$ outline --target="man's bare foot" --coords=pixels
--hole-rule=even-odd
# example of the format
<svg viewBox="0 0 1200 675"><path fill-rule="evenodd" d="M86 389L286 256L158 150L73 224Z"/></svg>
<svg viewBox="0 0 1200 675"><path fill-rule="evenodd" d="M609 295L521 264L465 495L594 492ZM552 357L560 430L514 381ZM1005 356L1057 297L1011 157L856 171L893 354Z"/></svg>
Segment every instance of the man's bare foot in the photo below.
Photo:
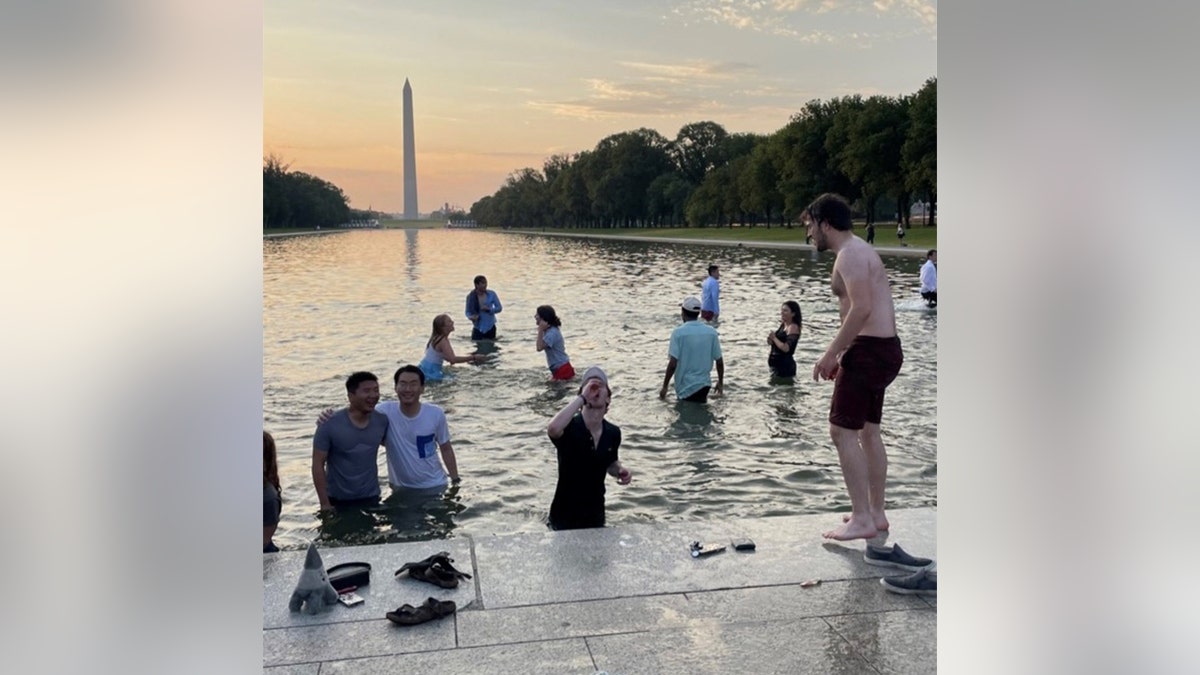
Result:
<svg viewBox="0 0 1200 675"><path fill-rule="evenodd" d="M839 528L822 533L824 538L837 540L868 539L875 537L878 532L869 516L864 516L857 520L853 516Z"/></svg>
<svg viewBox="0 0 1200 675"><path fill-rule="evenodd" d="M890 524L883 514L879 514L877 515L873 514L873 518L876 529L881 532L885 532L889 531ZM851 520L852 514L845 514L842 520L844 524Z"/></svg>

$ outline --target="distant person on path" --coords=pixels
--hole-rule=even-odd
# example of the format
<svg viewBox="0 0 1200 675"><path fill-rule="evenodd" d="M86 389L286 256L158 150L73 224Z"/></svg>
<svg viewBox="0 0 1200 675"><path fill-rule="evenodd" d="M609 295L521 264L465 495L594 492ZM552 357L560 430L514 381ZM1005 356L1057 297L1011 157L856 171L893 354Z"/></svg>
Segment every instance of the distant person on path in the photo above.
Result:
<svg viewBox="0 0 1200 675"><path fill-rule="evenodd" d="M780 316L781 324L775 332L768 334L768 342L770 346L768 365L772 374L778 377L791 378L796 375L796 365L794 356L802 326L801 310L797 302L789 300L784 302L781 307Z"/></svg>
<svg viewBox="0 0 1200 675"><path fill-rule="evenodd" d="M902 220L898 216L897 225L897 238L901 246L908 246L904 243L905 231Z"/></svg>
<svg viewBox="0 0 1200 675"><path fill-rule="evenodd" d="M263 553L280 551L273 542L273 535L277 528L280 518L282 505L280 480L278 474L276 444L271 434L264 430L263 435Z"/></svg>
<svg viewBox="0 0 1200 675"><path fill-rule="evenodd" d="M604 419L612 398L606 374L596 365L585 370L578 395L559 411L549 424L547 433L556 449L558 464L558 479L549 515L549 526L555 530L601 527L605 526L605 474L612 476L622 485L627 485L633 476L619 461L618 452L622 437L620 428Z"/></svg>
<svg viewBox="0 0 1200 675"><path fill-rule="evenodd" d="M920 294L925 300L928 307L932 308L937 306L937 272L936 268L937 258L937 253L936 249L932 249L927 252L927 260L922 266L920 272Z"/></svg>
<svg viewBox="0 0 1200 675"><path fill-rule="evenodd" d="M710 322L717 320L720 312L719 305L719 287L720 271L718 265L710 264L707 269L708 275L702 283L701 296L701 317Z"/></svg>
<svg viewBox="0 0 1200 675"><path fill-rule="evenodd" d="M425 380L423 371L418 367L410 364L398 368L393 377L397 400L378 402L374 410L386 417L388 428L385 440L389 486L394 490L429 490L446 488L447 478L457 484L460 480L455 453L452 446L444 410L435 404L421 402ZM326 420L333 411L325 410L318 421Z"/></svg>
<svg viewBox="0 0 1200 675"><path fill-rule="evenodd" d="M717 397L723 393L724 362L718 334L715 329L698 321L701 305L700 301L693 296L688 296L681 304L682 323L672 331L669 346L669 360L659 398L665 399L668 387L674 375L677 399L705 403L711 388ZM710 373L715 362L718 377L717 384L713 388Z"/></svg>
<svg viewBox="0 0 1200 675"><path fill-rule="evenodd" d="M873 222L869 222L866 227L867 243L872 244L874 243L875 235L875 226Z"/></svg>
<svg viewBox="0 0 1200 675"><path fill-rule="evenodd" d="M887 457L880 430L885 388L896 378L904 358L895 326L894 307L886 270L877 251L853 234L850 207L843 197L824 193L807 208L808 227L819 251L832 250L837 254L831 275L831 289L838 299L841 327L813 369L813 379L835 380L829 416L831 437L836 447L853 511L843 525L822 535L835 540L869 539L890 528L884 512L884 491L887 469Z"/></svg>
<svg viewBox="0 0 1200 675"><path fill-rule="evenodd" d="M334 413L318 427L314 436L311 473L322 512L336 508L376 505L380 499L377 458L379 447L384 444L388 428L388 418L374 409L380 397L377 377L371 373L362 371L351 374L346 382L349 406Z"/></svg>
<svg viewBox="0 0 1200 675"><path fill-rule="evenodd" d="M564 340L560 329L561 321L552 306L542 305L537 308L535 314L535 320L537 327L536 347L538 351L544 351L549 369L554 380L570 380L576 375L566 352Z"/></svg>
<svg viewBox="0 0 1200 675"><path fill-rule="evenodd" d="M450 363L480 363L486 360L486 356L478 353L461 356L456 355L449 338L455 327L453 319L447 314L442 314L435 317L432 323L431 337L427 343L425 354L419 366L428 381L441 381L445 377L442 366L444 360Z"/></svg>
<svg viewBox="0 0 1200 675"><path fill-rule="evenodd" d="M496 336L496 322L495 315L502 311L502 307L497 295L494 291L488 290L488 283L485 275L477 275L474 279L474 289L467 295L465 315L473 324L471 339L475 341L483 339L494 340Z"/></svg>

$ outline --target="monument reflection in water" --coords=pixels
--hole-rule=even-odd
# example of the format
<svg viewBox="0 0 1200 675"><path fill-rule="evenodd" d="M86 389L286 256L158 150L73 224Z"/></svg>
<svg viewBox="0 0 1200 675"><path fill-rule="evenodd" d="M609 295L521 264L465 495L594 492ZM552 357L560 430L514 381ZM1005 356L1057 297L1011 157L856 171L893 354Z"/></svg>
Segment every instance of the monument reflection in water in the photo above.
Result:
<svg viewBox="0 0 1200 675"><path fill-rule="evenodd" d="M623 428L622 461L635 475L630 486L607 483L608 524L807 514L850 510L835 450L829 438L827 416L832 383L811 381L811 367L838 328L837 306L827 284L834 254L799 250L573 239L459 230L372 230L264 240L264 427L276 437L285 503L275 542L282 548L299 549L316 536L328 546L542 530L558 474L554 450L545 433L546 425L579 384L550 381L543 354L535 350L534 309L541 304L553 305L562 319L566 348L577 371L602 363L615 391L608 419ZM420 361L435 315L448 312L460 327L451 337L457 354L474 352L463 303L475 274L485 274L503 303L496 342L477 346L493 356L485 366L448 366L453 378L426 386L423 400L445 407L463 481L440 495L389 495L383 451L378 460L385 501L376 511L341 513L322 522L310 474L312 436L320 409L346 405L344 379L355 370L370 370L380 377L384 400L395 398L391 375L401 365ZM889 391L882 425L889 452L889 508L936 506L936 436L937 312L926 311L917 293L920 257L886 257L897 305L897 329L905 349L905 364ZM710 261L721 265L721 317L718 325L726 366L726 394L705 406L658 400L670 332L679 323L679 301L697 294ZM766 335L778 326L780 304L789 298L799 302L804 316L795 382L771 380Z"/></svg>

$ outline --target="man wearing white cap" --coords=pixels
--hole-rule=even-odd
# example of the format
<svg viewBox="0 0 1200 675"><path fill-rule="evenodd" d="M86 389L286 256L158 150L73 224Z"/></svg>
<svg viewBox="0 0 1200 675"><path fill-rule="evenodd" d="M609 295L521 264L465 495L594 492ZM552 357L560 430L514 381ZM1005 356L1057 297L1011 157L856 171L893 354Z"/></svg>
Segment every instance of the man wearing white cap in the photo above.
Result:
<svg viewBox="0 0 1200 675"><path fill-rule="evenodd" d="M559 476L549 516L549 526L555 530L603 527L605 523L605 474L615 477L622 486L628 484L632 476L630 471L622 466L618 457L621 435L620 428L604 419L612 397L606 374L597 366L592 366L584 372L578 396L571 400L550 422L547 432L557 451Z"/></svg>
<svg viewBox="0 0 1200 675"><path fill-rule="evenodd" d="M669 347L669 360L659 398L665 399L668 386L674 375L677 399L705 403L711 388L715 395L721 395L723 388L724 363L718 334L714 328L697 320L701 311L701 302L693 296L688 296L681 304L682 323L672 331ZM718 380L713 388L710 372L715 362Z"/></svg>

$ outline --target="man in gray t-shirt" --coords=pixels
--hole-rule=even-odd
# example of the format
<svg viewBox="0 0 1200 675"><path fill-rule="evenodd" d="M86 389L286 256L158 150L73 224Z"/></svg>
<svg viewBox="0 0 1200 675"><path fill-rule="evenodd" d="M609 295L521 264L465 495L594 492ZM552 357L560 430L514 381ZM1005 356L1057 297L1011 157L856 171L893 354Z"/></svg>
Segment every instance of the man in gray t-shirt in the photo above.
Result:
<svg viewBox="0 0 1200 675"><path fill-rule="evenodd" d="M375 375L367 372L356 372L349 377L346 383L349 403L348 407L335 413L328 421L318 427L313 440L312 477L322 510L377 501L381 498L378 471L379 448L385 440L388 427L387 417L374 409L380 398L378 381Z"/></svg>

